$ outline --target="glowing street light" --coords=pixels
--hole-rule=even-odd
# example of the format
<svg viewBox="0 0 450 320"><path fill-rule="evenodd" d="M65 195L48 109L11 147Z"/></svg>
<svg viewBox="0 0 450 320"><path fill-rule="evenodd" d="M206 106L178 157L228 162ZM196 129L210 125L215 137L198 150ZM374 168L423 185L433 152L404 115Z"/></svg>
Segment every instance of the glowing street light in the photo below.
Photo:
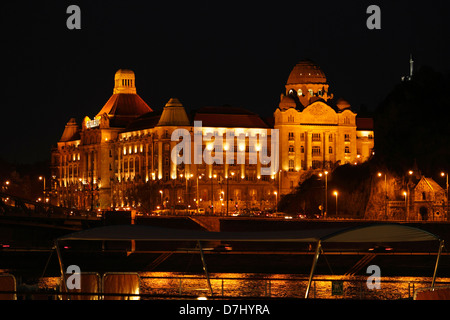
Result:
<svg viewBox="0 0 450 320"><path fill-rule="evenodd" d="M211 214L214 215L214 192L213 179L217 178L217 174L210 174L209 176L211 183Z"/></svg>
<svg viewBox="0 0 450 320"><path fill-rule="evenodd" d="M319 173L319 175L321 178L324 174L325 176L325 207L324 218L326 218L327 213L328 209L327 202L327 193L328 195L327 188L327 181L328 171L325 170L323 174L321 173Z"/></svg>
<svg viewBox="0 0 450 320"><path fill-rule="evenodd" d="M274 191L274 195L276 196L276 207L278 213L278 195L277 191Z"/></svg>
<svg viewBox="0 0 450 320"><path fill-rule="evenodd" d="M385 187L385 197L384 201L385 207L385 217L387 217L387 198L388 200L387 191L387 175L388 174L384 173ZM380 177L384 174L382 172L378 172L378 177Z"/></svg>
<svg viewBox="0 0 450 320"><path fill-rule="evenodd" d="M333 194L336 198L336 217L338 214L338 192L336 191L334 191Z"/></svg>
<svg viewBox="0 0 450 320"><path fill-rule="evenodd" d="M228 217L229 214L229 180L230 178L228 174L226 176L227 185L226 200L227 201L226 208L226 213ZM231 176L234 177L235 172L230 172Z"/></svg>
<svg viewBox="0 0 450 320"><path fill-rule="evenodd" d="M2 191L3 191L7 190L9 185L10 185L10 181L8 180L7 180L3 183L5 184L1 186Z"/></svg>
<svg viewBox="0 0 450 320"><path fill-rule="evenodd" d="M447 208L447 217L448 219L449 209L449 180L448 173L442 172L441 171L441 175L442 177L446 176L446 192Z"/></svg>
<svg viewBox="0 0 450 320"><path fill-rule="evenodd" d="M41 181L43 181L43 191L45 194L46 185L46 181L45 176L40 176L37 178Z"/></svg>
<svg viewBox="0 0 450 320"><path fill-rule="evenodd" d="M405 198L405 206L406 220L408 220L408 213L407 198L407 192L405 191L404 190L403 195Z"/></svg>

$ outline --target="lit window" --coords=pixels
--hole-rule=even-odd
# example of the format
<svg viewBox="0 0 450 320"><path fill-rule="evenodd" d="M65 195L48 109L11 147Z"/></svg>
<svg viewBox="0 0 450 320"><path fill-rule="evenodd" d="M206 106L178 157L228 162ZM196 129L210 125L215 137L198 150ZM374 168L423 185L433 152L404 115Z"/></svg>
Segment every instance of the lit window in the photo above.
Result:
<svg viewBox="0 0 450 320"><path fill-rule="evenodd" d="M302 89L298 89L297 93L299 97L302 96L303 92L302 94Z"/></svg>
<svg viewBox="0 0 450 320"><path fill-rule="evenodd" d="M290 159L292 160L289 160L289 170L293 170L294 168L294 160Z"/></svg>
<svg viewBox="0 0 450 320"><path fill-rule="evenodd" d="M313 146L312 149L312 155L315 156L320 156L321 152L320 154L320 147L318 146Z"/></svg>

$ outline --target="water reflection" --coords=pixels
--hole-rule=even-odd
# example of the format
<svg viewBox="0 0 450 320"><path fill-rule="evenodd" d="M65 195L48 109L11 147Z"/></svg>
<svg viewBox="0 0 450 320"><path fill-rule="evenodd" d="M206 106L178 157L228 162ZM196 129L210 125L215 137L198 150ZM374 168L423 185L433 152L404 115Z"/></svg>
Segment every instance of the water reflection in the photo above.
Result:
<svg viewBox="0 0 450 320"><path fill-rule="evenodd" d="M411 299L418 288L429 287L431 282L431 277L382 277L381 282L381 289L369 290L366 284L367 278L363 276L359 277L351 277L323 275L317 275L314 279L310 293L310 298L333 299ZM215 296L232 297L265 297L288 298L303 298L305 294L308 280L306 276L297 275L273 274L229 273L210 274L212 288ZM205 275L162 272L142 272L141 277L141 293L155 294L186 295L199 295L202 291L209 293ZM342 292L332 292L332 283L337 280L342 281L343 287ZM436 281L436 285L450 285L450 278L441 278Z"/></svg>
<svg viewBox="0 0 450 320"><path fill-rule="evenodd" d="M367 277L352 277L325 275L315 275L310 292L309 298L332 299L379 299L384 300L413 298L415 290L431 286L431 277L381 277L381 289L369 290L366 285ZM267 297L284 298L304 298L308 280L307 276L290 274L225 273L211 273L210 277L214 296L228 298L250 297L259 298ZM197 274L170 272L140 272L140 293L144 295L173 296L202 296L209 295L209 288L204 274ZM40 289L54 289L59 287L59 277L42 278L39 283ZM332 281L342 281L342 292L332 292ZM436 285L450 285L450 278L437 278ZM144 300L151 297L143 297Z"/></svg>

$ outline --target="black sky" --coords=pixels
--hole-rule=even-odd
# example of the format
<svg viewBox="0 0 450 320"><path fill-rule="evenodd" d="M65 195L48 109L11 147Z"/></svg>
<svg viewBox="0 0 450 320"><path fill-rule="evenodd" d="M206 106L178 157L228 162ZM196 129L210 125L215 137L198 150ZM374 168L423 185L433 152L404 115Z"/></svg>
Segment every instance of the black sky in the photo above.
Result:
<svg viewBox="0 0 450 320"><path fill-rule="evenodd" d="M2 62L1 137L0 158L26 163L49 158L51 148L59 139L68 120L74 116L80 124L85 115L93 118L112 94L114 73L121 67L135 70L138 94L154 109L160 108L172 97L178 97L188 110L205 105L231 105L243 107L264 115L273 114L291 69L301 59L310 58L318 63L326 74L335 97L345 97L356 110L364 103L372 111L409 70L409 54L413 54L416 68L426 64L441 72L448 72L450 65L449 25L450 5L448 1L293 1L162 1L54 1L43 1L2 3L1 16ZM66 25L66 7L76 3L81 9L81 30L67 30ZM381 8L381 30L368 30L366 8L375 3Z"/></svg>

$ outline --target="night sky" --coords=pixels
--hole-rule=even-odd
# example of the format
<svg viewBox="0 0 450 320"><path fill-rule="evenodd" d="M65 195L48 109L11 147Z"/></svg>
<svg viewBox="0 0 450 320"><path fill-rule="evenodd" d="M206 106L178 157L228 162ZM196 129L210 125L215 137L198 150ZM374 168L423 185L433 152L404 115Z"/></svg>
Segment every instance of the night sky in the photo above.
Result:
<svg viewBox="0 0 450 320"><path fill-rule="evenodd" d="M69 119L75 117L80 124L84 116L94 117L112 94L114 73L120 68L132 69L136 75L137 93L154 109L160 109L172 97L179 98L188 111L206 105L230 105L247 108L264 116L271 115L275 110L291 69L300 59L309 58L321 65L336 98L345 97L357 112L361 104L373 110L409 70L409 55L413 54L416 69L425 64L440 72L448 72L450 68L450 1L294 1L161 1L54 1L2 2L1 13L2 70L1 129L2 140L0 158L25 163L49 159L51 147L57 143ZM381 10L381 30L370 30L366 28L367 6L377 4ZM68 30L66 9L71 3L81 7L81 30Z"/></svg>

